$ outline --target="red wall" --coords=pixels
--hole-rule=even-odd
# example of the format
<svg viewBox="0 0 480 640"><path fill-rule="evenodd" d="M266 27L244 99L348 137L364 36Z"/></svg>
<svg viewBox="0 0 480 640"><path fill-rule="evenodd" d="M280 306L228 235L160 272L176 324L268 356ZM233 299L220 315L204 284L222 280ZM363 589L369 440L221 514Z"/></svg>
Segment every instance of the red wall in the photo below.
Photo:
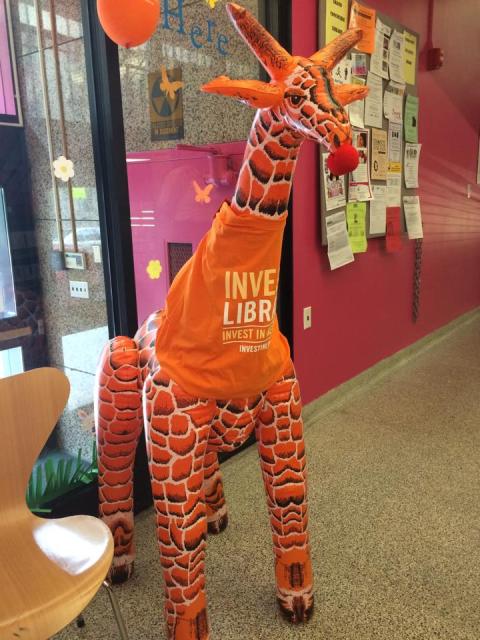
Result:
<svg viewBox="0 0 480 640"><path fill-rule="evenodd" d="M370 240L367 253L356 256L355 262L334 272L330 272L325 248L321 246L318 193L318 149L314 143L304 143L296 174L293 197L294 293L294 337L295 361L305 403L310 401L480 304L480 186L476 185L480 104L478 0L436 0L434 25L434 44L445 49L445 64L441 70L433 72L419 71L418 83L420 101L419 136L423 145L420 163L420 194L425 236L424 244L420 320L415 324L412 320L414 242L405 241L402 253L386 255L382 239ZM293 50L295 54L310 56L317 48L317 0L293 0ZM369 5L399 21L420 34L420 52L425 44L428 1L393 2L386 0L372 1ZM312 305L312 328L305 331L303 327L303 309ZM472 198L466 197L467 183L472 184Z"/></svg>

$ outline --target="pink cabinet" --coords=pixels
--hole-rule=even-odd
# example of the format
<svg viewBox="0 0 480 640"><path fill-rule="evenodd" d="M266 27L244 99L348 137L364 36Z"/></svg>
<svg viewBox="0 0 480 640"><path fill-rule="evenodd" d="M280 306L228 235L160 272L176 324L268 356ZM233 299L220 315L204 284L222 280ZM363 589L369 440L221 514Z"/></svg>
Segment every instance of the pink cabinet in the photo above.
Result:
<svg viewBox="0 0 480 640"><path fill-rule="evenodd" d="M242 141L194 148L188 147L141 153L128 153L127 159L138 317L140 325L151 312L163 308L168 289L175 274L196 248L203 235L210 227L212 219L223 201L231 199L246 143Z"/></svg>

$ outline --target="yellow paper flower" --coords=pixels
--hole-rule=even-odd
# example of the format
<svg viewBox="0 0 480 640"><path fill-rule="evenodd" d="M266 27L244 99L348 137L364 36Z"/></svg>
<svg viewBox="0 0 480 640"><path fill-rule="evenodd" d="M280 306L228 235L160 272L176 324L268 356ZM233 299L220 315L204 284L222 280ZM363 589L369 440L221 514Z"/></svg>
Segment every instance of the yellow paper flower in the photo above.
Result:
<svg viewBox="0 0 480 640"><path fill-rule="evenodd" d="M149 275L150 279L154 280L155 279L159 279L163 269L161 264L159 260L150 260L146 270L148 275Z"/></svg>
<svg viewBox="0 0 480 640"><path fill-rule="evenodd" d="M218 0L206 0L207 4L209 5L211 9L214 9Z"/></svg>
<svg viewBox="0 0 480 640"><path fill-rule="evenodd" d="M61 156L53 162L54 171L54 175L58 178L65 182L69 182L70 178L74 177L74 166L72 161L64 157L66 156Z"/></svg>

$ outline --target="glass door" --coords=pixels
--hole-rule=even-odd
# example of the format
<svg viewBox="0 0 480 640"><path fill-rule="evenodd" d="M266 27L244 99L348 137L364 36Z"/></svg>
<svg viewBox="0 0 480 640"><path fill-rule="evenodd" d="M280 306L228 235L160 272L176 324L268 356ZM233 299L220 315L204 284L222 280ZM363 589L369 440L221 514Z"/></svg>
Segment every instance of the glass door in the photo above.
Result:
<svg viewBox="0 0 480 640"><path fill-rule="evenodd" d="M85 65L85 52L80 3L63 0L0 0L0 378L43 366L58 367L68 376L71 388L68 404L39 458L33 474L28 499L31 509L53 515L97 511L96 458L93 429L93 391L96 367L100 352L108 338L108 324L97 197Z"/></svg>
<svg viewBox="0 0 480 640"><path fill-rule="evenodd" d="M219 75L255 79L259 78L259 64L231 24L224 1L212 2L204 0L191 1L161 2L161 19L155 34L146 44L137 48L119 50L125 141L126 148L138 321L139 325L154 311L163 308L166 294L175 275L192 254L211 223L222 202L232 197L254 113L253 109L236 101L201 93L201 85ZM248 0L242 4L258 18L260 9L258 0Z"/></svg>
<svg viewBox="0 0 480 640"><path fill-rule="evenodd" d="M118 47L108 38L99 23L95 0L86 0L82 4L92 118L96 172L103 185L99 200L103 236L108 246L108 260L105 264L107 281L112 283L109 317L111 335L133 336L150 314L164 307L166 294L175 275L193 253L223 201L231 200L255 110L238 102L201 93L201 85L220 75L254 79L260 77L260 66L231 23L223 0L162 0L160 20L153 37L143 45L129 49ZM277 3L266 0L247 0L243 4L263 23L266 14L271 14L269 29L284 42L291 29L288 16L279 19L282 12ZM137 453L135 488L135 504L146 506L151 504L144 446L140 444ZM282 296L282 282L278 301L291 303L291 295ZM288 270L282 269L291 290Z"/></svg>

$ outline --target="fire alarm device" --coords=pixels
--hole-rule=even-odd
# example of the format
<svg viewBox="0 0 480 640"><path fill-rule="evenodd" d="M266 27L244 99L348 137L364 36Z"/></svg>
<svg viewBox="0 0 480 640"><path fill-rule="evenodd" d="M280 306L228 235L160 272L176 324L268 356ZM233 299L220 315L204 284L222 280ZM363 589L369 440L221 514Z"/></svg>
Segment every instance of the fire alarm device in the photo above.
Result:
<svg viewBox="0 0 480 640"><path fill-rule="evenodd" d="M427 70L436 70L440 69L443 65L444 61L444 53L443 49L439 48L431 48L427 53Z"/></svg>

